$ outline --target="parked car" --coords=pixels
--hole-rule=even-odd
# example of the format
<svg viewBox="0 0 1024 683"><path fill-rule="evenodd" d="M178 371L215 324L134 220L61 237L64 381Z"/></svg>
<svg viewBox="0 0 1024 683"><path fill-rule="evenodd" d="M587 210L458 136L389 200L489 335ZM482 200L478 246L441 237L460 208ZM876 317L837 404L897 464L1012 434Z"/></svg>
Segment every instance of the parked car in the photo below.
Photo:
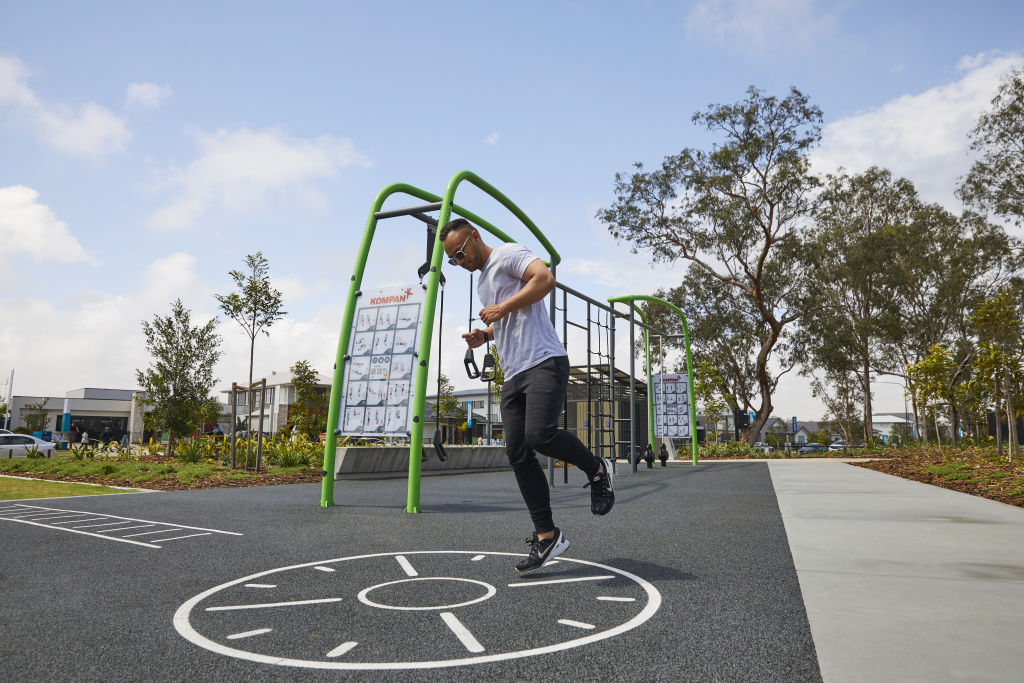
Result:
<svg viewBox="0 0 1024 683"><path fill-rule="evenodd" d="M765 453L771 453L774 449L772 445L766 442L759 442L752 443L753 448L763 451Z"/></svg>
<svg viewBox="0 0 1024 683"><path fill-rule="evenodd" d="M802 444L798 450L798 454L804 454L821 452L825 451L827 447L825 445L817 443L810 442L808 443Z"/></svg>
<svg viewBox="0 0 1024 683"><path fill-rule="evenodd" d="M0 434L11 434L14 432L8 431L10 430L0 428Z"/></svg>
<svg viewBox="0 0 1024 683"><path fill-rule="evenodd" d="M843 451L856 448L862 448L865 446L862 444L848 444L845 440L841 439L836 441L829 445L828 450L831 451Z"/></svg>
<svg viewBox="0 0 1024 683"><path fill-rule="evenodd" d="M20 434L0 434L0 457L24 456L34 448L38 449L40 453L46 457L50 457L54 455L56 450L56 444L52 442L43 440L33 436Z"/></svg>

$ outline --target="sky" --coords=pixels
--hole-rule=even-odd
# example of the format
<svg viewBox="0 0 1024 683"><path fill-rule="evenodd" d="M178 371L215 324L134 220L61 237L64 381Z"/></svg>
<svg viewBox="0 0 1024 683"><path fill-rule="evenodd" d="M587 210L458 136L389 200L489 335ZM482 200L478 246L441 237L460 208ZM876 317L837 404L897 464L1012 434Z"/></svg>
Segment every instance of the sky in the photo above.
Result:
<svg viewBox="0 0 1024 683"><path fill-rule="evenodd" d="M823 137L811 160L816 173L881 165L914 182L923 198L960 212L955 186L972 164L967 134L1005 75L1024 65L1024 2L786 0L435 2L69 2L0 0L0 349L0 391L14 369L14 395L59 396L81 387L136 388L136 371L150 364L141 326L180 298L198 323L218 316L223 354L216 371L219 389L248 376L249 339L239 326L219 313L214 295L232 292L231 270L243 267L246 255L262 251L288 314L256 341L255 377L283 372L303 358L322 373L331 374L350 276L371 203L382 187L401 181L440 195L453 174L467 168L496 186L531 216L562 256L558 280L599 300L679 285L686 263L651 266L650 257L614 240L594 214L614 201L614 175L691 147L706 149L715 141L690 121L695 111L742 100L749 85L783 98L794 85L824 111ZM425 247L421 224L408 218L380 222L363 288L415 283ZM448 265L441 366L458 388L467 388L458 333L467 330L469 277ZM773 401L776 415L818 420L823 409L796 373L785 376ZM542 254L540 246L504 209L472 187L455 199ZM902 388L877 384L876 411L903 411ZM420 203L396 197L385 208ZM572 361L585 361L571 338Z"/></svg>

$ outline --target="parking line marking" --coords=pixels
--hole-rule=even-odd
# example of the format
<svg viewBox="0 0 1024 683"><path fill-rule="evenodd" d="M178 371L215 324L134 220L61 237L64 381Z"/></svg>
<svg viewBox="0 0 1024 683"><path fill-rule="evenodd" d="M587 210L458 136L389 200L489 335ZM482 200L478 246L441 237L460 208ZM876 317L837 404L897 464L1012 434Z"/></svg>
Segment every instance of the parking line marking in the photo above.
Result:
<svg viewBox="0 0 1024 683"><path fill-rule="evenodd" d="M116 521L118 522L114 522L102 524L97 524L87 525L76 527L69 527L72 529L78 529L99 527L110 526L115 526L119 524L124 524L120 521Z"/></svg>
<svg viewBox="0 0 1024 683"><path fill-rule="evenodd" d="M80 531L73 528L63 527L55 527L26 520L9 520L45 528L66 531L103 539L121 542L159 549L161 547L140 541L134 541L114 536L107 536L94 532Z"/></svg>
<svg viewBox="0 0 1024 683"><path fill-rule="evenodd" d="M633 602L637 599L629 597L599 596L598 595L597 600L602 601L628 602Z"/></svg>
<svg viewBox="0 0 1024 683"><path fill-rule="evenodd" d="M180 531L180 529L176 528L170 529L161 529L156 531L144 532L122 536L126 538L145 535L149 535L167 533L171 532Z"/></svg>
<svg viewBox="0 0 1024 683"><path fill-rule="evenodd" d="M143 528L155 526L154 524L145 524L143 525L138 525L126 527L122 527L115 529L108 529L101 532L102 533L110 533L118 531L128 530L138 528Z"/></svg>
<svg viewBox="0 0 1024 683"><path fill-rule="evenodd" d="M485 649L466 627L457 618L452 612L441 612L440 616L445 623L465 647L468 651L476 653L481 652Z"/></svg>

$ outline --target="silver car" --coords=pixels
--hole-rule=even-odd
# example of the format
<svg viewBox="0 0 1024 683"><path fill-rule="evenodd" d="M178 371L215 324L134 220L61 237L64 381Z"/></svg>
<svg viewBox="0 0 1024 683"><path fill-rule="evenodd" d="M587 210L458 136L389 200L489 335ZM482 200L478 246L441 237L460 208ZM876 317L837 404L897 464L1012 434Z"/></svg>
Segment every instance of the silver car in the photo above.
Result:
<svg viewBox="0 0 1024 683"><path fill-rule="evenodd" d="M50 457L54 455L56 450L56 444L52 442L46 441L33 436L20 434L0 434L0 457L4 457L9 458L17 456L24 456L34 448L39 450L40 454L46 457Z"/></svg>

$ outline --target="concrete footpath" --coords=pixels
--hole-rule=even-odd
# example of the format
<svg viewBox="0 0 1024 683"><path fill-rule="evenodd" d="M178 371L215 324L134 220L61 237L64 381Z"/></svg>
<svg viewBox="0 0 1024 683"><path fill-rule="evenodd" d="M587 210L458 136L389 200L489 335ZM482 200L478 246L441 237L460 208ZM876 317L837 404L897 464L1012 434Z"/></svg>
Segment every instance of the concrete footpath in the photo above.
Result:
<svg viewBox="0 0 1024 683"><path fill-rule="evenodd" d="M1024 509L879 473L837 462L773 461L769 465L824 681L1024 681L1024 650L1019 646L1024 629Z"/></svg>

